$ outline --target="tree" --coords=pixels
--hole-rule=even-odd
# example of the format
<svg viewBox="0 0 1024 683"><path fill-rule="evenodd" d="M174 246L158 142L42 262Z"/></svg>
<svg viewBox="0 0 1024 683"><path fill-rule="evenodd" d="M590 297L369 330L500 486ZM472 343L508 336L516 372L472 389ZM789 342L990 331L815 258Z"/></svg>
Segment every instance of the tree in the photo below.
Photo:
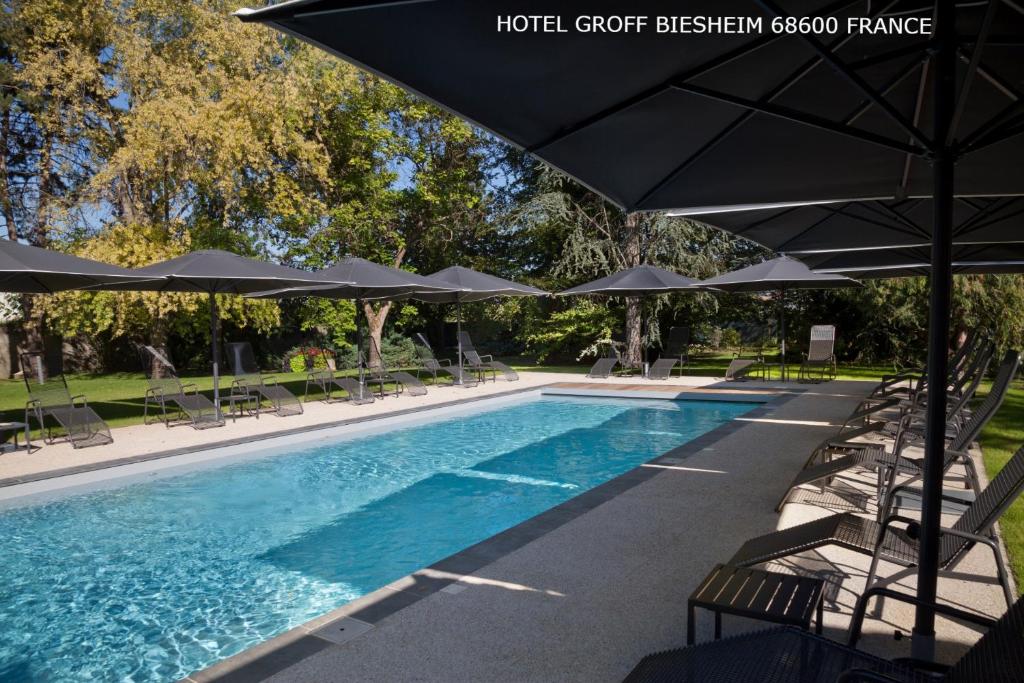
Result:
<svg viewBox="0 0 1024 683"><path fill-rule="evenodd" d="M553 269L555 276L576 280L593 278L645 264L661 266L700 279L717 273L735 241L686 219L672 218L660 213L624 213L555 171L548 171L541 176L539 190L519 213L520 219L535 229L539 226L558 226L563 231L564 241ZM640 297L625 297L626 335L625 357L631 362L640 363L644 342L657 337L656 324L652 324L646 341L642 333L644 314ZM665 296L653 300L649 317L653 322ZM714 300L703 294L694 294L704 306L715 306Z"/></svg>

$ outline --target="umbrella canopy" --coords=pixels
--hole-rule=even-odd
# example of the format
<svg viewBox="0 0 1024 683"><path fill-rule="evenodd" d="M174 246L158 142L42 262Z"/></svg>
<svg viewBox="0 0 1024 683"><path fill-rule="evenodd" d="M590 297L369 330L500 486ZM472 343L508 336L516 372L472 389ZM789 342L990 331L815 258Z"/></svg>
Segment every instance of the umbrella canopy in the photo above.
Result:
<svg viewBox="0 0 1024 683"><path fill-rule="evenodd" d="M305 296L315 296L338 299L372 300L401 298L414 293L459 291L459 287L431 278L379 264L357 257L348 257L329 267L314 274L315 283L262 291L253 290L252 296L256 298L293 298Z"/></svg>
<svg viewBox="0 0 1024 683"><path fill-rule="evenodd" d="M928 381L932 391L927 409L916 619L911 655L923 659L934 658L934 611L937 589L947 373L955 196L1024 194L1024 174L1018 173L1024 145L1022 40L1024 15L1017 3L999 1L903 0L881 3L859 0L692 0L686 4L687 18L732 23L734 31L686 29L675 0L647 0L643 17L658 17L660 31L635 24L610 31L595 27L594 18L621 17L621 3L610 0L568 0L555 4L534 0L387 2L379 0L295 0L259 10L239 10L242 20L262 22L317 45L424 96L529 151L627 210L926 196L935 199L929 320ZM849 30L851 22L918 22L919 38L905 31ZM842 249L857 237L835 232L828 247ZM515 27L516 21L553 23L556 31ZM803 18L811 30L772 30L771 21L798 26Z"/></svg>
<svg viewBox="0 0 1024 683"><path fill-rule="evenodd" d="M806 204L739 210L724 210L697 213L685 212L690 218L757 242L775 251L797 254L883 247L900 247L915 246L927 249L931 244L935 203L930 199L914 199ZM952 232L954 244L1024 241L1024 197L960 197L953 203Z"/></svg>
<svg viewBox="0 0 1024 683"><path fill-rule="evenodd" d="M145 277L134 271L95 261L3 239L0 243L0 292L49 293L58 291L88 287L101 289L122 284L136 284L144 280L152 282L155 276Z"/></svg>
<svg viewBox="0 0 1024 683"><path fill-rule="evenodd" d="M221 250L200 250L131 271L136 277L143 276L159 278L145 282L101 287L105 289L115 289L129 291L201 292L209 294L210 304L211 348L215 408L220 417L219 388L219 351L218 328L219 318L215 294L242 294L279 286L288 287L323 281L314 274L281 265L247 258Z"/></svg>
<svg viewBox="0 0 1024 683"><path fill-rule="evenodd" d="M821 274L840 273L859 278L878 278L926 275L930 272L930 256L928 247L908 247L888 249L873 249L836 253L829 252L800 255L799 259ZM1024 257L1024 242L953 245L953 274L985 274L1020 273Z"/></svg>
<svg viewBox="0 0 1024 683"><path fill-rule="evenodd" d="M679 34L655 31L654 18L680 15L676 0L645 0L640 11L651 22L640 31L588 31L592 18L623 14L616 0L385 2L377 0L300 0L237 13L242 20L262 22L310 42L432 100L542 158L624 208L632 210L774 202L931 195L933 182L928 160L934 153L931 98L939 71L930 35L847 31L849 18L932 20L934 2L903 0L885 3L843 0L691 0L684 6L689 17L760 19L760 30ZM953 134L961 149L955 183L958 194L1015 194L1024 191L1024 174L1008 173L1024 154L1019 102L1024 65L1018 51L1024 18L1011 3L976 2L956 6L956 31L964 37L956 58L970 95L959 114ZM769 30L772 18L792 16L834 18L839 29L834 36L779 34ZM498 19L518 15L558 16L564 32L498 30Z"/></svg>
<svg viewBox="0 0 1024 683"><path fill-rule="evenodd" d="M491 275L460 266L453 266L429 275L430 279L447 284L458 289L446 292L424 292L411 294L409 298L434 303L452 303L475 302L501 296L523 297L530 296L545 296L549 293L538 288Z"/></svg>
<svg viewBox="0 0 1024 683"><path fill-rule="evenodd" d="M701 282L703 287L733 292L752 292L779 291L780 325L780 357L782 380L786 378L785 308L784 296L787 289L821 289L859 287L860 283L842 275L813 272L802 262L786 256L777 258L707 279Z"/></svg>
<svg viewBox="0 0 1024 683"><path fill-rule="evenodd" d="M862 286L858 282L842 275L816 273L803 263L787 256L777 258L707 279L699 283L704 287L734 292L757 292L774 290L842 288Z"/></svg>
<svg viewBox="0 0 1024 683"><path fill-rule="evenodd" d="M316 274L268 262L251 259L230 252L219 250L200 250L131 271L136 278L143 276L158 278L147 283L130 283L118 288L128 291L165 291L242 294L265 290L274 287L289 287L324 283L323 279ZM110 290L116 287L103 287Z"/></svg>
<svg viewBox="0 0 1024 683"><path fill-rule="evenodd" d="M559 292L558 295L582 295L593 294L610 296L643 297L699 288L700 283L696 280L655 266L642 265L617 272L611 275Z"/></svg>

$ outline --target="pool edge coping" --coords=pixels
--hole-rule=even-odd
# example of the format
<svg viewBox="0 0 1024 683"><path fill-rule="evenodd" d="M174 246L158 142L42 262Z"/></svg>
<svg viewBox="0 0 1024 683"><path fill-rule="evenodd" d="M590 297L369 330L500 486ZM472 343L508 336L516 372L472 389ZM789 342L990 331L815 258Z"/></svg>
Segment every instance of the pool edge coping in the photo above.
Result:
<svg viewBox="0 0 1024 683"><path fill-rule="evenodd" d="M350 640L335 641L317 632L350 619L364 628L351 639L357 638L402 610L454 584L637 486L665 472L664 466L674 466L752 423L731 418L717 427L687 442L669 450L601 484L481 541L335 609L185 677L178 683L247 683L263 681L329 647L342 645ZM759 418L808 390L794 387L777 393L742 415L746 418Z"/></svg>

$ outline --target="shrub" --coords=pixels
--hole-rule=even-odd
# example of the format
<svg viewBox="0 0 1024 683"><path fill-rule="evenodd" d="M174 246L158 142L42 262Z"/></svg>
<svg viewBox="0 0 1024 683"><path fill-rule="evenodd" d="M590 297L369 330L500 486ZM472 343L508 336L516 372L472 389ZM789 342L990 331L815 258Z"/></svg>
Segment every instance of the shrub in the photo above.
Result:
<svg viewBox="0 0 1024 683"><path fill-rule="evenodd" d="M741 336L739 330L732 328L724 328L721 333L720 348L726 348L733 349L738 348L741 344Z"/></svg>
<svg viewBox="0 0 1024 683"><path fill-rule="evenodd" d="M328 360L335 357L334 351L313 347L306 347L298 346L288 351L285 355L289 369L293 372L303 372L309 368L316 369L328 369Z"/></svg>

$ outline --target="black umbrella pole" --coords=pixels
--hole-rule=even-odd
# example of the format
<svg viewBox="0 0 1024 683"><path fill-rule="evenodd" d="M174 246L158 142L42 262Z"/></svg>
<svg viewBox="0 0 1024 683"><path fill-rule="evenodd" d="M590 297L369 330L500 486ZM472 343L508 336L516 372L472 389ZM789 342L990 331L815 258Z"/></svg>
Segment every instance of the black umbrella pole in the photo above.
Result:
<svg viewBox="0 0 1024 683"><path fill-rule="evenodd" d="M932 239L928 360L927 371L928 393L919 560L917 595L922 604L917 609L912 642L912 657L933 661L935 645L935 612L930 606L936 601L940 533L948 367L947 348L949 336L952 283L952 231L954 180L954 160L948 140L955 102L955 60L956 38L953 23L953 0L939 0L936 21L937 52L935 59L935 75L934 98L936 154L933 166L935 214Z"/></svg>

